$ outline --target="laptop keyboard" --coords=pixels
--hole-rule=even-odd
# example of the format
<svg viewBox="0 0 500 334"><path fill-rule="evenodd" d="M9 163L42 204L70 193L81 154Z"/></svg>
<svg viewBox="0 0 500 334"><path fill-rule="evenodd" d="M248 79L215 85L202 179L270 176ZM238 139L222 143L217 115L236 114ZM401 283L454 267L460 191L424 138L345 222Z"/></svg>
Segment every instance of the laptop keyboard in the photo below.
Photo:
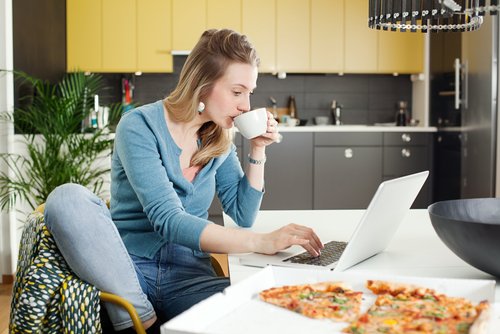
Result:
<svg viewBox="0 0 500 334"><path fill-rule="evenodd" d="M321 266L327 266L338 261L340 257L347 245L347 242L331 241L323 245L326 246L321 251L321 255L317 257L314 257L307 252L304 252L299 254L283 260L283 261L287 262L303 264L307 264Z"/></svg>

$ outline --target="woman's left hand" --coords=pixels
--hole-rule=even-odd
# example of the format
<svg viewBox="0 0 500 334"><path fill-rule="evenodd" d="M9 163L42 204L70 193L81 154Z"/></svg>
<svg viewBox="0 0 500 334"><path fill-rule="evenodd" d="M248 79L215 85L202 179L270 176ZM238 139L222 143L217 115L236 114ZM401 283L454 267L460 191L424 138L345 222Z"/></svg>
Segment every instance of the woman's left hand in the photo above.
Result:
<svg viewBox="0 0 500 334"><path fill-rule="evenodd" d="M250 140L253 146L260 147L264 147L269 145L275 142L277 143L281 142L283 136L279 133L278 128L278 123L270 112L266 112L268 116L267 129L266 133L260 136L256 137Z"/></svg>

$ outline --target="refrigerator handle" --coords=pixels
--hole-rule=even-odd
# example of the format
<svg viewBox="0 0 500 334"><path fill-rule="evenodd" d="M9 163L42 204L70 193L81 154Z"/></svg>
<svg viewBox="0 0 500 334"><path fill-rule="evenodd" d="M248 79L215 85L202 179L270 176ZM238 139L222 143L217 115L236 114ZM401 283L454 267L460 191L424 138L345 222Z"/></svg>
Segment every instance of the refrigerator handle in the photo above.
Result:
<svg viewBox="0 0 500 334"><path fill-rule="evenodd" d="M455 101L454 105L456 110L460 109L460 86L461 68L460 59L456 58L454 62L455 78L455 92L454 97L455 95Z"/></svg>
<svg viewBox="0 0 500 334"><path fill-rule="evenodd" d="M462 65L463 72L462 70L463 76L463 98L461 102L465 110L466 109L468 108L468 59L467 61L466 59Z"/></svg>

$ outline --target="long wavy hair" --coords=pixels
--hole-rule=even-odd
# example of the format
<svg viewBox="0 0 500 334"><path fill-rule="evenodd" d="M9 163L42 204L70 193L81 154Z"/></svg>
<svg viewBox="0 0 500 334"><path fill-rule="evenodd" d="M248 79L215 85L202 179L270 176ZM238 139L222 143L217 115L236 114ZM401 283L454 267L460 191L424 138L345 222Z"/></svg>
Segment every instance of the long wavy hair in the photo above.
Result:
<svg viewBox="0 0 500 334"><path fill-rule="evenodd" d="M204 100L210 93L216 81L222 77L230 64L235 63L249 64L253 66L258 66L260 62L255 49L245 36L229 29L211 29L204 32L198 42L189 55L181 71L178 84L172 93L164 99L164 104L168 113L175 121L188 122L194 119L197 114L199 102ZM221 127L212 122L207 122L199 129L198 134L201 140L201 146L191 159L191 165L205 165L210 159L220 156L229 149L232 139L232 131Z"/></svg>

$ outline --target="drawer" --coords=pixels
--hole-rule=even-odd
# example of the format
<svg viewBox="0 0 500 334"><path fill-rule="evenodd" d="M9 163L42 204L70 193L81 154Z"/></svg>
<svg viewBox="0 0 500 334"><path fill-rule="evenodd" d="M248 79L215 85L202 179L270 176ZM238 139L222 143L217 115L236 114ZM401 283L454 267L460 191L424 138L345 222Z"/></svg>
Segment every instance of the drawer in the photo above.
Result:
<svg viewBox="0 0 500 334"><path fill-rule="evenodd" d="M334 132L323 132L321 133L315 133L314 140L314 145L317 146L382 146L382 133L351 132L344 133Z"/></svg>
<svg viewBox="0 0 500 334"><path fill-rule="evenodd" d="M382 171L382 147L316 147L314 150L314 202L313 209L365 209L368 205L372 197L381 181Z"/></svg>
<svg viewBox="0 0 500 334"><path fill-rule="evenodd" d="M413 147L405 147L402 146L398 147L384 147L383 160L383 176L399 176L427 170L430 168L429 163L428 148L419 146Z"/></svg>
<svg viewBox="0 0 500 334"><path fill-rule="evenodd" d="M409 146L428 145L430 140L430 133L402 132L386 132L383 136L383 141L384 145L393 146Z"/></svg>

